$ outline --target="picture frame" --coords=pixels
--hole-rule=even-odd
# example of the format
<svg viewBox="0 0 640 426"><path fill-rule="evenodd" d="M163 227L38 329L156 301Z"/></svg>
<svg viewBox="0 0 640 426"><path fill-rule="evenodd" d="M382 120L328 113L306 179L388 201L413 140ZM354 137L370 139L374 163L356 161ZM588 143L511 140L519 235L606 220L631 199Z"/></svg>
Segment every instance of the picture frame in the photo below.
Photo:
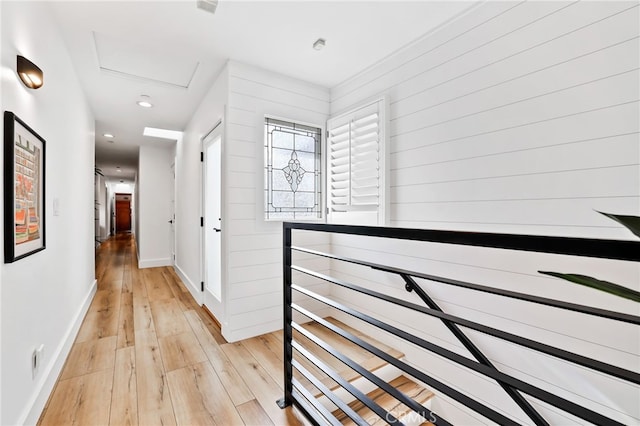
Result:
<svg viewBox="0 0 640 426"><path fill-rule="evenodd" d="M46 141L12 112L5 110L4 115L4 251L5 263L11 263L36 253L45 249L46 232L45 221L45 153Z"/></svg>

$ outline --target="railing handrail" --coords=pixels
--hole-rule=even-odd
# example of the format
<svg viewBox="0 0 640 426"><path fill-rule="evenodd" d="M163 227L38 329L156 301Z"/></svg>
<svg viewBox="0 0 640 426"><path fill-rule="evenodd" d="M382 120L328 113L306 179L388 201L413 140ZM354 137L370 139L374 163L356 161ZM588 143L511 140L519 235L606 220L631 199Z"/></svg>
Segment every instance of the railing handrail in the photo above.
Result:
<svg viewBox="0 0 640 426"><path fill-rule="evenodd" d="M640 241L585 238L518 234L457 231L371 226L284 222L282 226L286 229L308 230L338 234L344 234L418 241L513 250L609 259L631 261L640 261Z"/></svg>
<svg viewBox="0 0 640 426"><path fill-rule="evenodd" d="M545 419L519 393L525 393L583 419L600 424L622 424L591 409L558 396L498 370L471 340L463 332L458 325L592 369L606 375L637 384L640 382L640 374L609 364L445 313L413 278L418 278L525 301L639 325L640 317L633 315L466 282L318 251L292 245L292 229L351 235L470 246L626 261L640 261L640 241L618 240L435 230L285 222L283 240L284 297L285 397L278 403L282 406L295 404L317 423L318 419L305 408L313 407L327 421L333 423L332 415L308 398L310 393L293 389L292 364L300 371L299 364L293 360L293 349L323 370L328 367L299 345L293 342L293 329L304 330L292 320L294 310L338 334L490 419L502 424L515 424L511 420L403 362L393 359L371 345L318 317L311 312L293 303L292 292L297 292L418 346L496 381L537 425L548 425ZM293 270L348 289L400 306L438 318L471 353L477 362L414 335L291 282ZM415 291L428 308L291 264L293 250L309 254L351 263L394 274L401 277L407 291ZM364 395L354 393L350 384L337 380L340 384L382 417L384 411ZM325 342L315 340L317 345L353 369L359 368ZM380 379L370 373L365 378L388 393L388 388L378 385ZM359 425L363 421L352 413L347 414ZM295 401L300 392L305 395L306 401ZM447 423L433 412L423 413ZM330 376L337 374L330 370L324 372Z"/></svg>

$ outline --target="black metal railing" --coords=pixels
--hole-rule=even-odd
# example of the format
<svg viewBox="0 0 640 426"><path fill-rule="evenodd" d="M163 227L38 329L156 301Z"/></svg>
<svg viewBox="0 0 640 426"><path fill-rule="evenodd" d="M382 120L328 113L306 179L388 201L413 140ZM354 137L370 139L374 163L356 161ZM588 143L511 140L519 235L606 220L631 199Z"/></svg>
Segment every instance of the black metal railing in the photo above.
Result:
<svg viewBox="0 0 640 426"><path fill-rule="evenodd" d="M357 336L322 318L292 300L294 291L316 301L494 380L536 425L549 425L548 421L525 399L527 395L591 423L605 425L623 425L593 409L576 403L500 371L463 331L460 326L509 342L636 385L640 385L640 373L617 366L443 312L434 300L416 280L421 279L442 284L548 306L640 326L640 317L633 315L492 287L332 254L292 245L292 231L297 230L482 247L640 262L640 242L556 237L376 227L294 223L285 223L283 239L284 306L284 397L277 402L282 408L294 404L313 422L319 424L341 424L294 376L294 369L346 415L358 425L368 423L294 358L294 350L304 359L314 365L387 423L402 424L393 414L386 411L294 339L294 330L424 418L437 425L450 425L448 421L402 393L294 321L294 311L314 321L452 399L462 404L490 420L502 425L518 425L516 421L436 379L401 360L397 359ZM377 319L293 282L293 270L325 282L439 319L476 360L468 358ZM420 305L366 288L292 263L293 251L366 267L398 276L407 291L416 293L424 305Z"/></svg>

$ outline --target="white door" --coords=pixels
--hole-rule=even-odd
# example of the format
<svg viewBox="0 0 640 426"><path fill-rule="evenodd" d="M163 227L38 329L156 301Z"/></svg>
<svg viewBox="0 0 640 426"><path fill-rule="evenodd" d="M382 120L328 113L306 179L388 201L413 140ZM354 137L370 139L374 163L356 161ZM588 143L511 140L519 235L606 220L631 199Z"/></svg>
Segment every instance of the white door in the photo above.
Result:
<svg viewBox="0 0 640 426"><path fill-rule="evenodd" d="M203 192L204 220L203 224L204 230L203 238L204 242L203 254L204 276L204 305L222 325L224 318L223 293L221 265L222 250L221 197L222 186L221 181L221 163L222 125L217 125L203 140Z"/></svg>
<svg viewBox="0 0 640 426"><path fill-rule="evenodd" d="M171 260L172 264L175 264L175 252L176 254L175 245L175 161L171 166L171 171L170 169L172 186L170 206L170 216L169 220L170 228L170 240Z"/></svg>

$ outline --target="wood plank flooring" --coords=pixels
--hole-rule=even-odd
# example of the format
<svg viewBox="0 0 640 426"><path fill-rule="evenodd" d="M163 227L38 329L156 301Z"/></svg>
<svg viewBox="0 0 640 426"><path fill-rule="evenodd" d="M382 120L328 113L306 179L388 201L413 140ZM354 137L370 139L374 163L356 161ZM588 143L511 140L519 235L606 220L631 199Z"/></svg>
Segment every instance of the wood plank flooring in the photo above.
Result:
<svg viewBox="0 0 640 426"><path fill-rule="evenodd" d="M373 355L360 347L337 335L315 322L303 324L303 327L317 337L332 345L345 355L369 371L374 372L388 363ZM300 333L294 330L294 339L339 374L343 378L348 381L352 381L362 376L328 353L318 349L316 345ZM331 317L326 317L327 321L358 337L397 359L403 358L404 354L349 326ZM294 350L294 358L298 361L327 387L332 391L340 386L324 373L316 367L303 356L297 356ZM316 397L320 396L321 392L311 385L307 379L294 369L294 377L300 381ZM267 339L275 334L282 339L282 332L275 332L268 335L255 337L246 342L256 339ZM282 343L275 344L269 347L275 352Z"/></svg>
<svg viewBox="0 0 640 426"><path fill-rule="evenodd" d="M404 376L400 376L388 383L420 404L425 404L427 400L433 397L433 393L419 385L412 380ZM376 389L368 394L371 399L381 407L401 420L402 417L412 412L410 408L401 403L380 389ZM364 419L368 421L370 425L378 425L387 424L387 422L380 418L371 410L359 401L354 401L348 405ZM355 426L356 424L346 414L339 410L335 410L333 415L346 426ZM426 421L420 424L424 426L433 424ZM413 421L417 419L414 414Z"/></svg>
<svg viewBox="0 0 640 426"><path fill-rule="evenodd" d="M226 343L215 323L195 302L172 268L138 269L133 238L127 234L120 234L101 245L96 258L97 293L76 339L66 363L39 421L38 425L243 425L306 425L310 423L294 408L281 409L274 402L282 396L282 347L277 336L272 334L232 344Z"/></svg>

